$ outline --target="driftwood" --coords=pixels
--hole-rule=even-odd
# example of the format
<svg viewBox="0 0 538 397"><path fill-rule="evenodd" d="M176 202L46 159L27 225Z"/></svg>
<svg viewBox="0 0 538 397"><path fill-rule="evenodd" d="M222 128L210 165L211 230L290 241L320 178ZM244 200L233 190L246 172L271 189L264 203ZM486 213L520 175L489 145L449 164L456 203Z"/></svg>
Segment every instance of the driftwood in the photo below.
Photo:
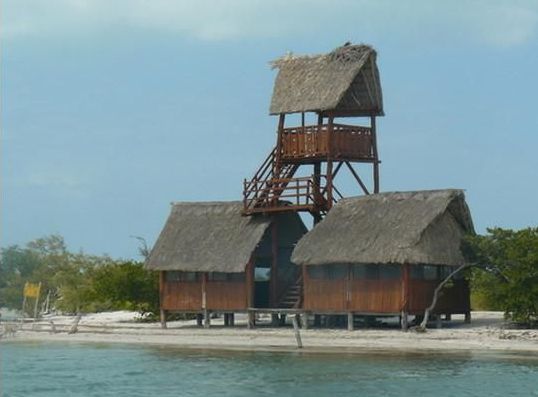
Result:
<svg viewBox="0 0 538 397"><path fill-rule="evenodd" d="M68 330L68 334L73 334L77 332L78 330L78 325L80 321L81 317L81 314L77 314L77 315L69 331Z"/></svg>
<svg viewBox="0 0 538 397"><path fill-rule="evenodd" d="M299 314L297 314L293 317L292 318L292 322L294 330L297 346L298 349L302 349L303 348L302 341L299 328Z"/></svg>
<svg viewBox="0 0 538 397"><path fill-rule="evenodd" d="M413 327L412 330L419 332L425 332L427 323L430 315L437 303L438 297L439 299L439 294L442 289L452 278L455 275L464 269L471 266L471 264L465 264L460 266L452 272L438 285L434 291L432 302L425 310L424 317L420 325Z"/></svg>

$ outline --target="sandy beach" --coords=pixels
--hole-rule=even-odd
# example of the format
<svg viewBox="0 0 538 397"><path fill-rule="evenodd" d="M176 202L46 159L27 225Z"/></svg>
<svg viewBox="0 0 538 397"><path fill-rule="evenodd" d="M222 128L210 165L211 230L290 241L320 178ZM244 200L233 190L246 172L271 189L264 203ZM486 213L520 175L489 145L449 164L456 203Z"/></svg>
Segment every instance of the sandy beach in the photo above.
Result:
<svg viewBox="0 0 538 397"><path fill-rule="evenodd" d="M162 329L158 323L143 323L135 321L136 313L128 312L112 312L86 315L81 318L77 332L71 335L67 332L73 323L75 317L63 316L51 316L36 323L25 323L22 328L3 336L2 342L22 342L27 341L55 342L126 343L148 345L165 345L180 348L249 350L293 350L297 349L293 328L289 326L278 328L263 326L250 330L246 328L246 319L238 315L235 328L224 327L222 318L212 319L211 329L198 328L194 321L180 321L168 322L168 329ZM501 312L473 312L473 320L471 324L466 324L456 316L452 322L445 323L441 329L430 329L425 333L405 332L395 329L358 329L351 331L340 329L313 329L301 330L303 351L320 352L359 352L389 350L394 351L435 351L444 352L485 351L524 352L538 355L538 330L506 329Z"/></svg>

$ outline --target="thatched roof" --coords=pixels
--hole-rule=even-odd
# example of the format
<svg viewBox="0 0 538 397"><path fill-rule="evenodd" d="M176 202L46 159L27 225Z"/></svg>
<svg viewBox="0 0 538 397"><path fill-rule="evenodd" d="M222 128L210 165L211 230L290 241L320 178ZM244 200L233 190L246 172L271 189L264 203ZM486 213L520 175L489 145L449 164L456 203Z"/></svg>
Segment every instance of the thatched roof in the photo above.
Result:
<svg viewBox="0 0 538 397"><path fill-rule="evenodd" d="M457 266L465 262L460 250L461 238L466 233L474 231L470 213L465 201L463 191L453 189L409 192L394 192L343 199L332 208L323 221L301 239L293 252L292 261L300 265L316 265L342 263L365 264L397 263L445 265Z"/></svg>
<svg viewBox="0 0 538 397"><path fill-rule="evenodd" d="M279 69L274 87L270 110L271 114L303 112L311 111L326 114L331 113L337 116L354 116L383 115L383 106L381 86L376 61L376 52L372 47L365 45L344 45L327 54L312 56L299 56L288 55L273 61L272 66Z"/></svg>
<svg viewBox="0 0 538 397"><path fill-rule="evenodd" d="M154 270L170 270L212 272L243 272L253 252L262 238L271 221L269 217L259 216L244 217L240 214L243 208L242 202L194 202L192 203L174 203L169 217L155 245L147 262L147 268Z"/></svg>

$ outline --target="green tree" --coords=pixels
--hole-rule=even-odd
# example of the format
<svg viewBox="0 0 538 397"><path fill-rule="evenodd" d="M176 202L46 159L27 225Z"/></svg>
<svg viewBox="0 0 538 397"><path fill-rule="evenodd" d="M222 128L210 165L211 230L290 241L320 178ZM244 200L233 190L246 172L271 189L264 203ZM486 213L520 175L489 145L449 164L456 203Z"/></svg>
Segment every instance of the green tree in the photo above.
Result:
<svg viewBox="0 0 538 397"><path fill-rule="evenodd" d="M467 255L470 261L479 266L472 271L471 284L473 291L479 294L489 306L504 311L507 318L515 322L532 326L537 324L538 320L538 228L529 228L516 231L498 228L488 229L488 234L483 236L470 236L467 240Z"/></svg>

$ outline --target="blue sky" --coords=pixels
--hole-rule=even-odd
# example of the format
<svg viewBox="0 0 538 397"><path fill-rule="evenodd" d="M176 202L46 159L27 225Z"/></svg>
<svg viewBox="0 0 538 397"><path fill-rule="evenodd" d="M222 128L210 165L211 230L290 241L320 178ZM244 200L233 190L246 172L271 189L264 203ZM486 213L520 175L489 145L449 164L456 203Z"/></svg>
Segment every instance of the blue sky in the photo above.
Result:
<svg viewBox="0 0 538 397"><path fill-rule="evenodd" d="M153 244L167 216L171 201L240 200L243 178L251 176L275 143L276 119L267 114L275 74L267 62L286 53L323 53L348 41L372 44L377 50L387 116L378 121L382 191L446 188L464 188L479 233L492 226L515 228L538 225L538 111L538 2L534 1L315 1L271 1L239 0L220 1L118 0L3 0L2 5L2 137L2 246L21 243L56 232L64 236L70 249L128 258L137 256L137 241L129 236L138 234ZM355 194L350 179L339 182L349 194Z"/></svg>

